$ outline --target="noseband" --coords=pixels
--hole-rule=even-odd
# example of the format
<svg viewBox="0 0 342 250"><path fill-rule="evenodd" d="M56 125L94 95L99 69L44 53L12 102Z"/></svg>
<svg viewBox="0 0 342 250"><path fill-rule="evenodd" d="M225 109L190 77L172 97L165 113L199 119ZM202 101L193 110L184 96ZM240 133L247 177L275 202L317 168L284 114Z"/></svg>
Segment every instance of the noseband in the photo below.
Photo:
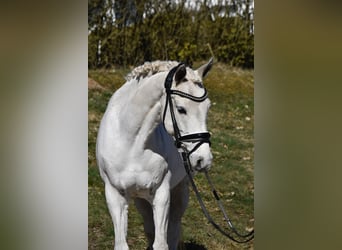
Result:
<svg viewBox="0 0 342 250"><path fill-rule="evenodd" d="M169 105L174 132L175 144L177 148L182 148L186 152L187 158L204 143L208 143L211 144L210 139L210 132L195 133L184 135L182 136L178 127L175 115L173 106L172 95L177 95L195 102L202 102L206 100L208 96L206 89L204 87L204 93L201 97L197 97L184 92L172 89L171 88L173 80L173 77L180 66L185 64L181 63L170 70L165 80L164 86L166 91L166 102L164 111L163 116L163 121L165 124L165 120L167 108ZM186 142L197 143L190 152L187 150L184 144Z"/></svg>

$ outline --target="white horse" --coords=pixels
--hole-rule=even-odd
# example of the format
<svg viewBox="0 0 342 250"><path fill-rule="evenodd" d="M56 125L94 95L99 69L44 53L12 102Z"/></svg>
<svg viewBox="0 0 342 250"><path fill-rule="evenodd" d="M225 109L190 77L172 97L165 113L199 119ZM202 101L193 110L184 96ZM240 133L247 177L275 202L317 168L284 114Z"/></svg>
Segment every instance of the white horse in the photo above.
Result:
<svg viewBox="0 0 342 250"><path fill-rule="evenodd" d="M158 61L147 63L134 69L127 77L127 82L112 95L98 131L96 154L101 176L105 185L105 194L108 207L113 221L115 233L115 250L127 250L128 246L126 241L127 231L127 216L129 200L134 199L137 208L144 218L144 229L149 242L149 247L156 250L177 249L180 236L181 218L187 206L189 197L188 188L188 179L183 165L183 161L174 142L175 132L170 110L172 109L181 135L186 135L207 132L206 120L210 102L206 96L200 101L194 101L186 96L198 97L207 94L202 82L212 65L211 61L195 70L180 64L172 76L172 84L170 88L186 95L172 95L172 107L168 107L164 118L164 113L167 97L167 92L164 86L165 79L172 68L175 70L178 63ZM211 168L212 156L208 143L196 144L188 141L181 144L189 151L197 147L189 158L191 165L198 171Z"/></svg>

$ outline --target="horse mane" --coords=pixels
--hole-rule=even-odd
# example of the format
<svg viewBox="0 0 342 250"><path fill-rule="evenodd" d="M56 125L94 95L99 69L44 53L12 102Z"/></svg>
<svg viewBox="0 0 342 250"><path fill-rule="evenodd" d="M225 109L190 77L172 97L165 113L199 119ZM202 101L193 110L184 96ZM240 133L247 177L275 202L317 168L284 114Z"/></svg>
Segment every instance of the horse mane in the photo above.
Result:
<svg viewBox="0 0 342 250"><path fill-rule="evenodd" d="M129 81L133 79L137 79L138 81L143 78L148 77L160 72L164 72L169 70L179 64L177 61L162 61L158 60L156 61L150 62L146 62L143 64L133 69L125 78L128 82Z"/></svg>

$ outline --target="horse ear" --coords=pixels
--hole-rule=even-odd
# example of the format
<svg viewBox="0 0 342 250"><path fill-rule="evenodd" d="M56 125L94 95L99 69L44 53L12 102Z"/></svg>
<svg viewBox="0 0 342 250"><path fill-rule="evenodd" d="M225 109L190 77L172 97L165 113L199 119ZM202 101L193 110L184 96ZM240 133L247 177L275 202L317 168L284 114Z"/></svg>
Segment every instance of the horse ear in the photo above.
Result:
<svg viewBox="0 0 342 250"><path fill-rule="evenodd" d="M180 66L175 73L175 78L176 84L182 83L180 82L185 78L186 74L186 68L184 64Z"/></svg>
<svg viewBox="0 0 342 250"><path fill-rule="evenodd" d="M197 69L198 74L203 78L205 77L211 68L213 64L213 58L210 58L210 59L208 63L203 65Z"/></svg>

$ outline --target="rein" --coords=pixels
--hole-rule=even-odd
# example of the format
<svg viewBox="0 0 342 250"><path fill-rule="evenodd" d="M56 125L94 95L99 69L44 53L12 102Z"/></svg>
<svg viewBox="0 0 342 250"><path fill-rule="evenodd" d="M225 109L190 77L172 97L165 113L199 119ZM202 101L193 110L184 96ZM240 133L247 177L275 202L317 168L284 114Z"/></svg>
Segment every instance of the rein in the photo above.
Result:
<svg viewBox="0 0 342 250"><path fill-rule="evenodd" d="M183 63L181 63L170 70L165 80L164 84L166 92L166 101L163 116L163 123L165 122L166 112L169 105L170 110L171 118L174 130L175 144L177 148L181 149L181 153L185 169L188 176L193 189L196 195L196 197L205 216L208 220L219 232L233 241L237 243L244 243L248 242L254 238L254 229L250 232L246 234L239 233L233 225L226 212L224 209L217 192L211 180L207 171L204 171L206 178L211 188L212 192L227 223L232 232L238 237L234 237L229 233L225 231L213 220L204 204L200 194L194 181L192 176L193 170L191 169L190 156L193 152L197 150L203 143L207 143L211 144L210 139L210 133L208 132L188 134L182 136L178 127L174 112L173 106L172 99L171 95L177 95L191 100L195 102L202 102L208 98L207 90L204 88L204 93L201 97L197 97L180 91L171 89L172 84L174 75L179 67L183 65ZM197 143L191 151L188 151L184 144L182 144L185 142Z"/></svg>

